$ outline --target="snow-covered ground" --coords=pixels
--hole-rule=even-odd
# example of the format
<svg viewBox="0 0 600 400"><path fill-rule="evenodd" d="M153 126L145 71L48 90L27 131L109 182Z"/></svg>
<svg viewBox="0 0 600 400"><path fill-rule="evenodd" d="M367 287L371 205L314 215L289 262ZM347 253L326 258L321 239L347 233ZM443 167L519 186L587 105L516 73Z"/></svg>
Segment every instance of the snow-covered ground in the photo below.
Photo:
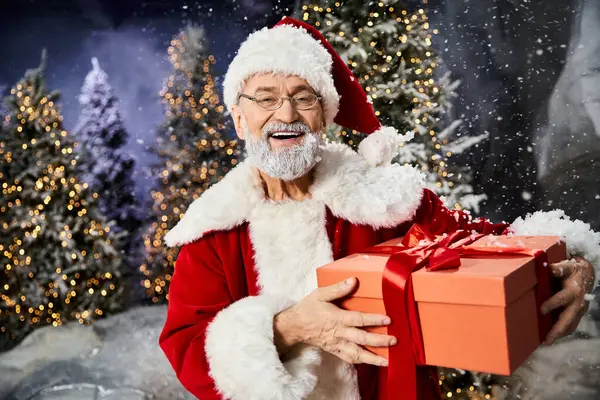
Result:
<svg viewBox="0 0 600 400"><path fill-rule="evenodd" d="M110 400L134 400L151 399L156 400L195 399L178 382L173 371L158 345L158 337L166 316L166 306L134 308L126 312L97 322L92 327L85 327L77 323L68 324L59 328L47 327L35 331L13 350L0 355L0 399L5 400Z"/></svg>

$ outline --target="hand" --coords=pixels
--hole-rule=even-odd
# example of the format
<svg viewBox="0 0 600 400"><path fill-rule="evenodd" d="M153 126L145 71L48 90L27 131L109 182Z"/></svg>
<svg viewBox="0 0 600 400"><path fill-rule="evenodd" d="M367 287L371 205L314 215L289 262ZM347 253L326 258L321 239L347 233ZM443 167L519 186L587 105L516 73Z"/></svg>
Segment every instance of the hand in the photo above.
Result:
<svg viewBox="0 0 600 400"><path fill-rule="evenodd" d="M548 265L554 277L562 278L562 283L563 289L552 297L542 304L541 310L544 315L555 309L560 307L564 307L557 322L552 328L543 344L550 345L559 338L570 335L574 332L583 316L587 311L590 303L586 300L585 295L591 292L594 286L595 276L593 266L583 258L577 256L577 258Z"/></svg>
<svg viewBox="0 0 600 400"><path fill-rule="evenodd" d="M350 278L349 283L342 282L329 286L316 289L294 306L277 315L275 325L280 318L286 320L287 332L294 335L292 342L300 342L318 347L350 363L365 363L380 366L388 366L387 360L361 347L362 344L377 347L389 346L396 344L396 339L392 336L372 333L364 331L359 327L388 325L391 321L388 316L343 310L330 302L343 297L351 293L355 287L357 282L355 278Z"/></svg>

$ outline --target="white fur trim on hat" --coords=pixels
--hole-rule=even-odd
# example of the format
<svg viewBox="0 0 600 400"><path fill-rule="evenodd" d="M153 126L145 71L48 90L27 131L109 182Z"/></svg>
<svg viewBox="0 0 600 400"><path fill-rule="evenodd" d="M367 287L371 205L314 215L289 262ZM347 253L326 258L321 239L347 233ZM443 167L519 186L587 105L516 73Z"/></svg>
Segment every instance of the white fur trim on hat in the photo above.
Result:
<svg viewBox="0 0 600 400"><path fill-rule="evenodd" d="M237 102L246 80L256 73L278 73L298 76L306 80L317 93L322 96L322 103L326 124L330 124L338 112L339 106L339 97L331 74L333 61L328 51L304 29L287 25L280 25L270 29L264 28L251 34L241 46L230 65L223 82L224 94L224 101L229 111Z"/></svg>
<svg viewBox="0 0 600 400"><path fill-rule="evenodd" d="M389 126L385 126L372 133L362 140L358 147L358 153L373 167L389 165L394 157L398 154L398 149L401 144L409 141L414 138L414 132L410 131L403 135L399 134L395 128Z"/></svg>

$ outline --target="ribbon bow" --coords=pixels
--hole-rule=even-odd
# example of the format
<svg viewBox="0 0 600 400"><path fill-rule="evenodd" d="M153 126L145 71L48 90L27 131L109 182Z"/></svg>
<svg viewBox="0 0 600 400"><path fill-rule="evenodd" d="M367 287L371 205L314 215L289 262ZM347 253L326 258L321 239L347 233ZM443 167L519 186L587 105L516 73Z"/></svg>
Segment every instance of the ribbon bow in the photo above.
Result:
<svg viewBox="0 0 600 400"><path fill-rule="evenodd" d="M403 399L412 400L433 400L442 399L438 381L437 368L426 365L424 347L417 306L414 296L411 273L425 267L430 271L459 268L461 256L466 257L489 255L527 255L535 258L538 281L536 289L540 342L544 339L552 324L551 315L541 315L539 309L542 302L551 295L550 275L541 271L548 258L543 250L518 247L466 246L486 235L475 234L462 230L437 238L419 224L414 224L404 237L400 246L376 246L368 248L360 253L386 255L390 256L384 269L382 281L382 291L385 308L392 321L387 331L398 339L398 344L389 348L389 365L387 371L387 391L389 395L401 394Z"/></svg>

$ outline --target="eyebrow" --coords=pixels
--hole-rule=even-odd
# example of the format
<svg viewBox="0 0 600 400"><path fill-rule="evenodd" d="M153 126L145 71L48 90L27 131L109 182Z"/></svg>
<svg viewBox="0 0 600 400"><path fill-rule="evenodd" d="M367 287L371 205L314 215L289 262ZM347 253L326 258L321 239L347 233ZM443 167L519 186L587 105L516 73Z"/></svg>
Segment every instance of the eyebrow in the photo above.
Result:
<svg viewBox="0 0 600 400"><path fill-rule="evenodd" d="M254 90L255 93L263 91L266 92L275 92L278 90L274 87L261 86Z"/></svg>
<svg viewBox="0 0 600 400"><path fill-rule="evenodd" d="M303 90L306 90L311 92L314 93L314 90L309 86L305 84L301 84L292 88L292 91L293 93L297 93Z"/></svg>
<svg viewBox="0 0 600 400"><path fill-rule="evenodd" d="M291 91L295 94L303 90L306 90L312 92L310 93L314 93L314 90L309 86L305 84L300 84L300 85L293 87ZM254 92L254 93L263 92L269 92L273 93L278 91L279 90L275 87L271 86L259 86Z"/></svg>

